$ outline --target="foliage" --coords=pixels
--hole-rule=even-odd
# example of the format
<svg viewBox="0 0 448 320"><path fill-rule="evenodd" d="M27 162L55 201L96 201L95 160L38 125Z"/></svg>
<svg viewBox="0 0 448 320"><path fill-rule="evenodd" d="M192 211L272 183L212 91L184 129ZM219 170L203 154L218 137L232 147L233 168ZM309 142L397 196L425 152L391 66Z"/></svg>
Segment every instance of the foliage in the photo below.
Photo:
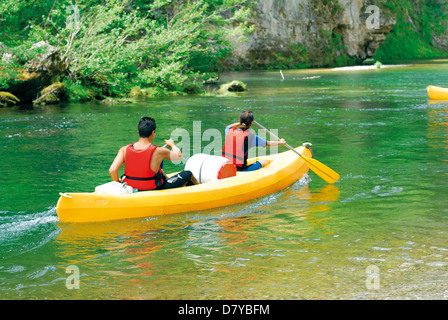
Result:
<svg viewBox="0 0 448 320"><path fill-rule="evenodd" d="M0 7L0 39L8 48L8 52L14 52L15 60L13 70L17 70L37 54L28 50L32 44L43 40L57 48L69 68L64 82L70 92L81 100L92 98L92 94L81 88L96 87L95 95L120 96L128 94L133 87L154 88L171 91L196 91L206 79L211 78L210 73L219 71L219 61L232 51L232 40L243 41L246 33L251 31L248 21L251 11L247 0L156 0L152 1L138 0L77 0L76 5L66 1L52 1L38 0L31 3L26 1L2 0ZM0 87L7 87L10 76L1 72L12 67L3 61L0 65Z"/></svg>
<svg viewBox="0 0 448 320"><path fill-rule="evenodd" d="M267 67L267 69L301 69L306 68L310 66L309 62L309 56L307 48L303 45L299 43L298 44L292 43L287 46L288 50L284 53L272 52L271 55L270 63Z"/></svg>
<svg viewBox="0 0 448 320"><path fill-rule="evenodd" d="M447 12L448 7L446 3L436 0L417 0L412 2L405 0L382 2L382 6L395 13L397 18L397 22L393 29L375 55L375 59L382 61L404 59L427 58L433 58L447 55L443 51L434 47L433 42L434 35L440 35L446 30L448 17Z"/></svg>
<svg viewBox="0 0 448 320"><path fill-rule="evenodd" d="M85 102L90 100L94 100L97 96L89 89L86 86L82 85L80 81L72 81L66 78L63 82L65 85L67 89L66 90L69 102Z"/></svg>

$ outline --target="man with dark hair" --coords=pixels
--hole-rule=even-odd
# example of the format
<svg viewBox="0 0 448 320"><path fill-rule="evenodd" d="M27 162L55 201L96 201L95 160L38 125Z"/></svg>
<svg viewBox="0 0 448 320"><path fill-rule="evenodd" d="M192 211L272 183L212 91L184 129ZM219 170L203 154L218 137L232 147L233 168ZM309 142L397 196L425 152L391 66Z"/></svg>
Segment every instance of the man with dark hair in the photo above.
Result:
<svg viewBox="0 0 448 320"><path fill-rule="evenodd" d="M240 115L239 122L230 125L225 128L225 135L226 133L225 143L223 148L222 155L231 161L236 167L238 171L252 171L257 170L263 167L268 163L265 160L261 159L248 166L247 163L248 154L250 149L257 146L264 147L273 147L286 144L285 140L283 138L278 141L267 141L248 131L252 125L254 120L254 116L252 111L245 110Z"/></svg>
<svg viewBox="0 0 448 320"><path fill-rule="evenodd" d="M138 130L140 137L148 137L150 136L152 132L156 130L156 123L154 119L150 117L142 117L138 125Z"/></svg>
<svg viewBox="0 0 448 320"><path fill-rule="evenodd" d="M109 173L113 181L125 182L130 186L141 191L159 189L166 189L180 187L189 183L197 185L197 181L190 171L183 171L170 178L166 177L161 168L162 160L178 161L182 159L182 154L180 150L174 143L172 139L166 141L166 145L170 147L171 151L164 147L159 147L152 144L155 137L156 127L156 123L154 119L149 117L142 117L138 125L139 140L136 142L123 147L119 151L109 169ZM123 179L118 177L118 171L124 163L125 165L125 171Z"/></svg>

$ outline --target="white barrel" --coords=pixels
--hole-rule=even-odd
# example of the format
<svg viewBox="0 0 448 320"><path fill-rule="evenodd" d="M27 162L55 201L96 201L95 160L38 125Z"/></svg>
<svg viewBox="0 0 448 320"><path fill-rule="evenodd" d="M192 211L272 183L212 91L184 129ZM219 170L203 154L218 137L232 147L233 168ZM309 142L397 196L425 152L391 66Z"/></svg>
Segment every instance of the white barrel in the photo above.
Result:
<svg viewBox="0 0 448 320"><path fill-rule="evenodd" d="M202 154L196 154L189 158L185 166L185 170L190 170L199 183L207 183L215 181L236 175L236 168L228 159L221 156L210 155Z"/></svg>

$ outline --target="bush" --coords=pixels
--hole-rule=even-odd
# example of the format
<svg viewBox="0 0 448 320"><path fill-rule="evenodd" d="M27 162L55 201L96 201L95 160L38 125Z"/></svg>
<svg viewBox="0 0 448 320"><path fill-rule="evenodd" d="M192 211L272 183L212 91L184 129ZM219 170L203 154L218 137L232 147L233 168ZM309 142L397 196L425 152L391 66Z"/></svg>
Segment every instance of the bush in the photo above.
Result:
<svg viewBox="0 0 448 320"><path fill-rule="evenodd" d="M219 68L219 60L227 56L232 50L230 38L241 38L245 32L249 32L248 20L250 13L249 0L158 0L154 1L138 0L78 0L75 7L67 2L38 0L31 4L25 1L5 0L0 7L0 19L5 39L1 39L7 46L17 48L43 40L56 47L65 62L69 65L69 74L63 75L71 101L85 101L90 99L92 95L119 97L130 92L133 87L152 87L174 92L197 92L200 85L205 81L204 74L215 71ZM0 77L0 86L7 87L9 77ZM28 59L22 54L22 66ZM92 86L94 92L88 92Z"/></svg>
<svg viewBox="0 0 448 320"><path fill-rule="evenodd" d="M383 61L403 59L430 58L445 56L447 54L441 50L434 47L433 42L434 35L440 35L446 30L447 24L447 4L436 0L418 0L414 2L403 0L384 2L382 5L397 15L397 22L391 32L376 53L375 59Z"/></svg>
<svg viewBox="0 0 448 320"><path fill-rule="evenodd" d="M84 102L92 100L95 100L96 96L92 90L87 88L80 83L79 81L73 82L67 79L62 82L65 84L66 88L66 93L68 97L68 102Z"/></svg>

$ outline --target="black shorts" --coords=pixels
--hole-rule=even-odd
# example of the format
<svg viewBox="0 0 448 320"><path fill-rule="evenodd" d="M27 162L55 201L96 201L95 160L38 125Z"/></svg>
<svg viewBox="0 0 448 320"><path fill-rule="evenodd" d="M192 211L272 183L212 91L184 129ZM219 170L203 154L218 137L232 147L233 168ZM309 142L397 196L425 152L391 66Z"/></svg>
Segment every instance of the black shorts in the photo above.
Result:
<svg viewBox="0 0 448 320"><path fill-rule="evenodd" d="M176 174L167 179L164 183L160 188L161 189L168 189L181 187L190 181L192 174L192 172L187 170L188 171L183 171Z"/></svg>

